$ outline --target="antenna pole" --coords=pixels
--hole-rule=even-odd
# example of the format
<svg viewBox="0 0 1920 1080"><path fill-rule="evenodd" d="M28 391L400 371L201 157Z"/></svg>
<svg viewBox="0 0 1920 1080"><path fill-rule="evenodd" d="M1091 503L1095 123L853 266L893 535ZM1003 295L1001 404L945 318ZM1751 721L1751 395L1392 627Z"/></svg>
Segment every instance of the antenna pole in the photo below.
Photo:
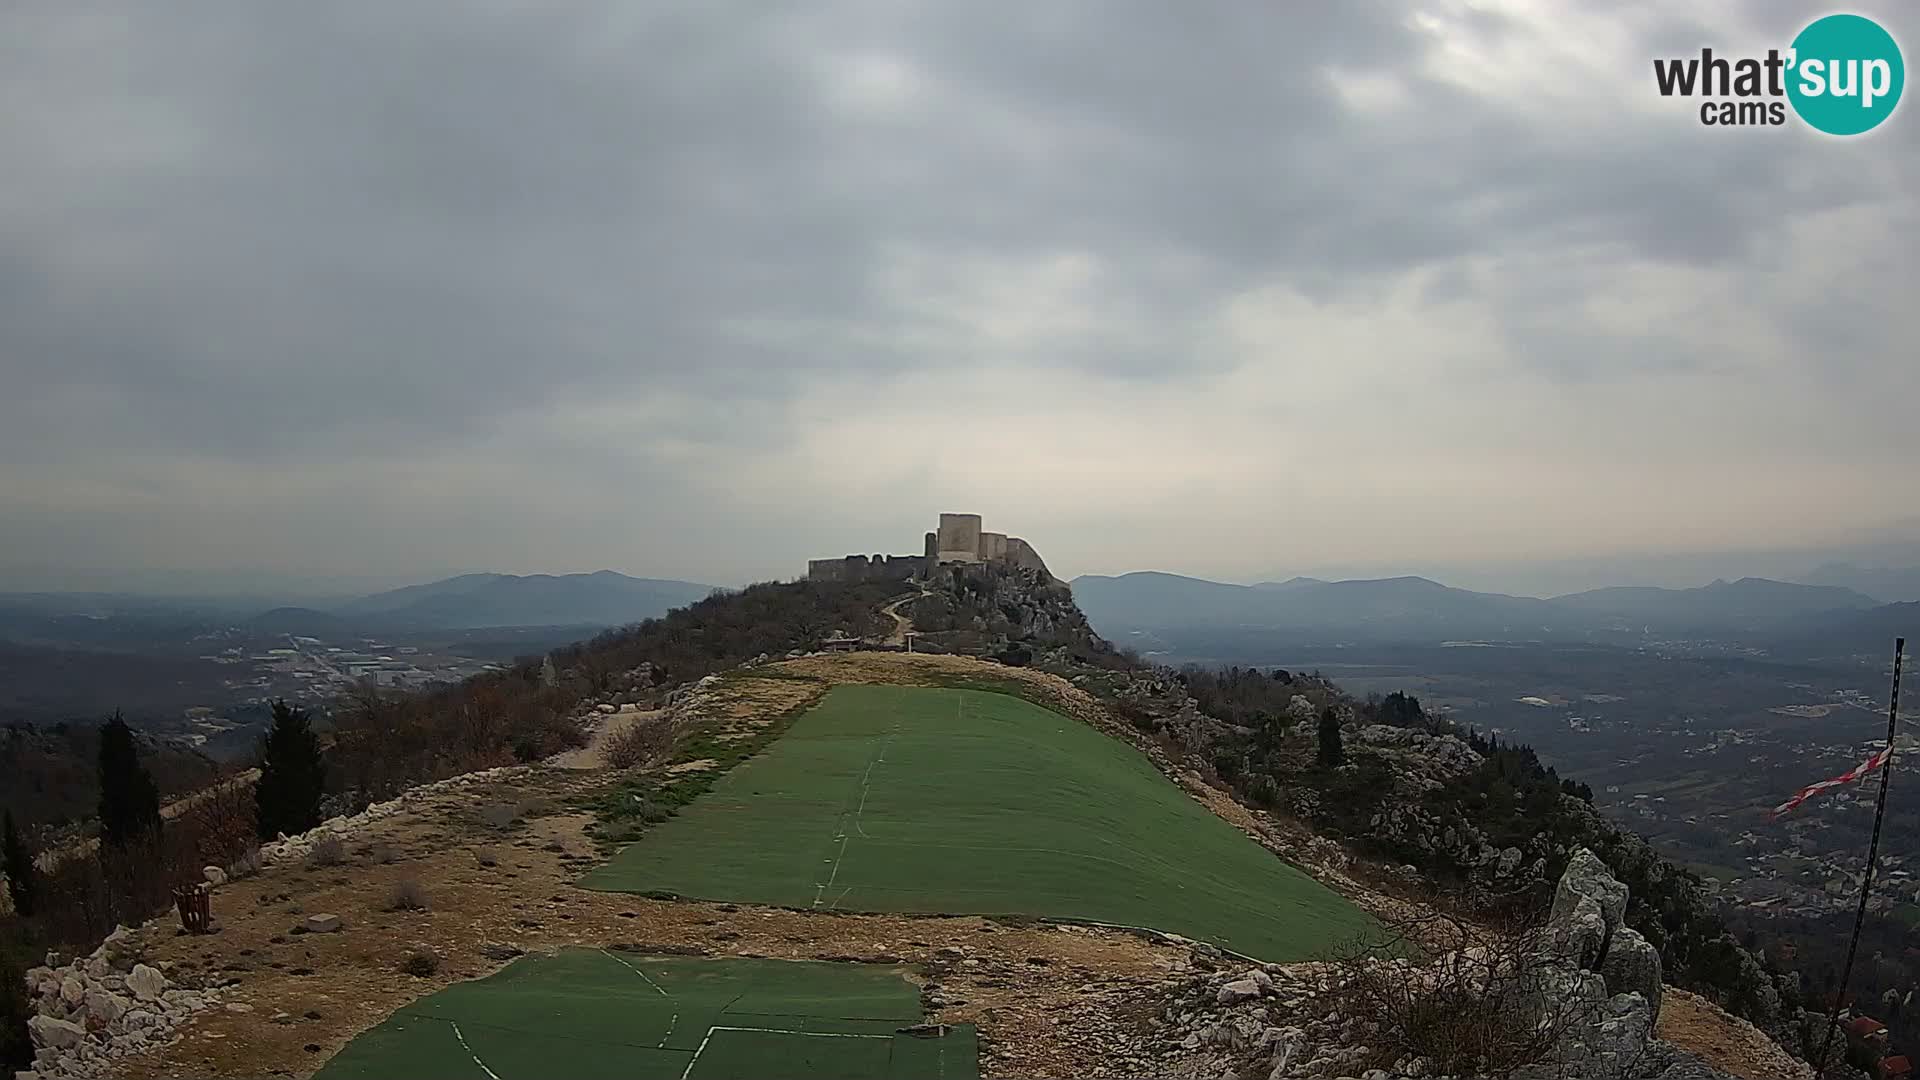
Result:
<svg viewBox="0 0 1920 1080"><path fill-rule="evenodd" d="M1893 750L1897 724L1904 637L1896 638L1888 715L1887 756L1882 767L1881 781L1861 894L1846 958L1816 1070L1816 1077L1824 1074L1842 1006L1845 1000L1866 914L1877 862L1877 852L1881 836L1893 760Z"/></svg>

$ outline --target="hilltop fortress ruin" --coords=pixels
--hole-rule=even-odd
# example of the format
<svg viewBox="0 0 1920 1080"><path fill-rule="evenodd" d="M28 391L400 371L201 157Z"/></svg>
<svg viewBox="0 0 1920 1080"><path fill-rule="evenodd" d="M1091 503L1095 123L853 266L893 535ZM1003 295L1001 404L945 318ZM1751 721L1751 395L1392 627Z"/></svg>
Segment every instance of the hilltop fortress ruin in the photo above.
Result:
<svg viewBox="0 0 1920 1080"><path fill-rule="evenodd" d="M873 581L924 578L943 564L999 564L1033 569L1048 575L1046 564L1027 541L1001 533L983 532L980 514L941 513L936 530L925 533L922 555L853 555L808 561L808 579L815 581Z"/></svg>

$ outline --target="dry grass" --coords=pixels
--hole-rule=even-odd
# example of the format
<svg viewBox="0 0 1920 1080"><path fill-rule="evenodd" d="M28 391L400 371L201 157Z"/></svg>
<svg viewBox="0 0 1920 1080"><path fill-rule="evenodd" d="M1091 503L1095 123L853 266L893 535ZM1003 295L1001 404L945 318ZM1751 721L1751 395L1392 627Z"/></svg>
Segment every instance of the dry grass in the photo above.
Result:
<svg viewBox="0 0 1920 1080"><path fill-rule="evenodd" d="M675 733L673 722L663 716L636 720L606 739L602 747L602 753L607 766L617 769L629 769L646 765L658 760L670 751L673 745Z"/></svg>
<svg viewBox="0 0 1920 1080"><path fill-rule="evenodd" d="M324 868L342 865L348 859L344 842L339 837L328 835L316 842L306 857L306 865L311 868Z"/></svg>
<svg viewBox="0 0 1920 1080"><path fill-rule="evenodd" d="M422 911L427 909L429 905L426 889L417 878L407 877L396 881L390 890L387 911Z"/></svg>

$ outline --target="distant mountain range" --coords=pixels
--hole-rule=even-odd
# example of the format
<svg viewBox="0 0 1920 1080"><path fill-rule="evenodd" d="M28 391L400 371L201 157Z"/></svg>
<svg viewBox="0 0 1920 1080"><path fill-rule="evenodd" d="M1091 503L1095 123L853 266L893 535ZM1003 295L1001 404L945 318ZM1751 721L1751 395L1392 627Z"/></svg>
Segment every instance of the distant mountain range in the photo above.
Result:
<svg viewBox="0 0 1920 1080"><path fill-rule="evenodd" d="M1803 577L1808 584L1837 586L1854 590L1886 603L1920 602L1920 566L1894 567L1863 567L1850 563L1826 563Z"/></svg>
<svg viewBox="0 0 1920 1080"><path fill-rule="evenodd" d="M1098 630L1111 636L1134 630L1237 629L1313 633L1333 640L1348 636L1376 641L1475 638L1529 640L1625 633L1754 632L1776 630L1784 621L1864 612L1879 606L1874 598L1849 589L1748 578L1688 589L1614 587L1546 599L1462 590L1419 577L1334 581L1305 578L1243 586L1156 572L1138 572L1115 577L1088 575L1071 581L1076 599Z"/></svg>
<svg viewBox="0 0 1920 1080"><path fill-rule="evenodd" d="M654 617L698 600L715 591L713 586L675 580L636 578L605 570L592 573L557 575L468 574L365 596L334 607L328 614L343 621L400 624L445 629L555 625L621 625Z"/></svg>

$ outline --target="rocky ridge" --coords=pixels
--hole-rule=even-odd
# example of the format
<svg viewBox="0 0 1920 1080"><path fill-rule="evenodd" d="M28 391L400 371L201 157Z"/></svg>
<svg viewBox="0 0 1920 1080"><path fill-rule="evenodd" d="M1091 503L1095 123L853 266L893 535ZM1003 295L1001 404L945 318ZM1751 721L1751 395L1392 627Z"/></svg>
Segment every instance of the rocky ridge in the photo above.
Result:
<svg viewBox="0 0 1920 1080"><path fill-rule="evenodd" d="M1182 1076L1222 1078L1358 1078L1362 1080L1434 1080L1495 1075L1477 1070L1453 1071L1409 1046L1390 1016L1360 1014L1349 982L1379 975L1465 1010L1499 1000L1516 1004L1515 1038L1545 1035L1536 1059L1500 1073L1521 1080L1676 1080L1730 1076L1653 1036L1662 994L1659 958L1648 943L1621 922L1628 891L1584 848L1559 881L1551 919L1524 962L1508 966L1488 963L1487 946L1470 946L1423 963L1398 959L1244 967L1225 963L1207 949L1196 950L1195 965L1205 970L1172 989L1151 1029L1161 1060Z"/></svg>

